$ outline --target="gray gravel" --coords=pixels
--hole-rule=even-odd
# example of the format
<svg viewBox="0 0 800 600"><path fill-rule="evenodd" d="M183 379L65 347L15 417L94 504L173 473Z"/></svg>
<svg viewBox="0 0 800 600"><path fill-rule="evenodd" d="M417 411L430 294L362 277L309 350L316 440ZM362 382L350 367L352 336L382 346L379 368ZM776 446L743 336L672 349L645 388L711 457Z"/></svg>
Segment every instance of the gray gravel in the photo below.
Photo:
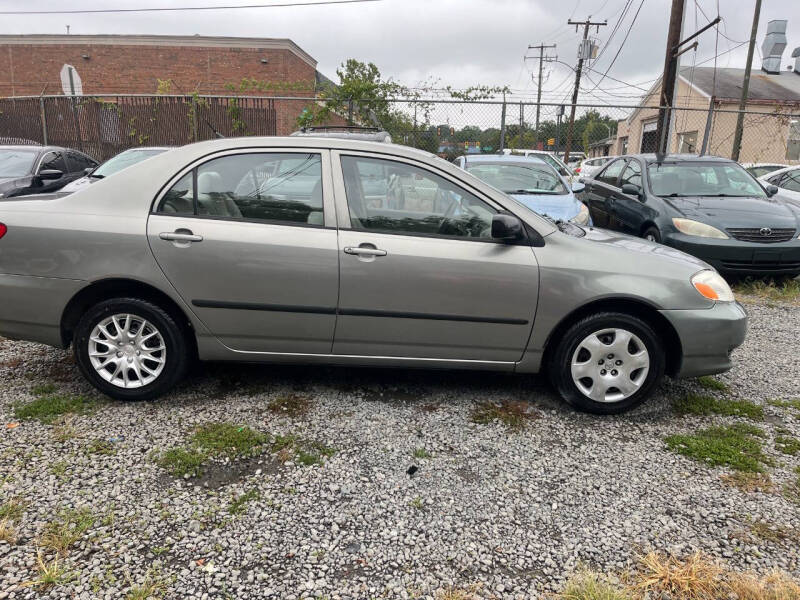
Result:
<svg viewBox="0 0 800 600"><path fill-rule="evenodd" d="M654 548L682 554L699 548L736 569L800 571L797 543L767 542L748 534L751 522L762 521L800 531L800 508L777 493L745 493L721 484L723 469L706 467L667 451L663 436L738 419L727 417L678 417L670 410L670 398L699 388L696 381L665 382L655 399L631 414L609 419L580 414L560 405L548 387L538 378L498 374L205 365L175 392L157 403L105 403L94 413L72 419L78 437L62 442L54 440L53 427L29 420L10 430L14 402L31 400L33 385L54 382L63 392L94 394L77 373L69 353L33 344L0 340L0 502L19 495L30 502L17 529L17 544L0 543L0 598L35 598L41 592L21 585L36 578L36 538L62 507L89 507L97 521L60 562L75 578L42 594L55 598L122 598L145 580L165 582L167 598L434 598L451 586L469 588L480 598L536 598L558 588L580 564L609 571L630 567L639 552ZM765 404L766 452L777 462L770 475L779 487L789 481L800 458L776 453L771 440L780 426L800 438L800 413L766 404L767 399L800 397L800 309L750 305L751 327L747 343L735 354L736 368L720 378L732 387L728 395ZM211 421L245 424L273 435L293 433L338 449L321 467L280 462L270 453L240 464L214 464L201 479L174 479L153 463L149 453L182 443L195 425ZM510 432L500 423L481 425L470 422L469 414L479 400L528 400L533 417L523 432ZM294 420L267 411L270 399L292 391L313 397L311 412ZM259 495L240 516L228 512L232 498L255 488ZM85 449L93 439L113 440L114 455L90 454ZM413 458L416 448L425 448L430 458ZM53 474L58 462L66 461L64 473Z"/></svg>

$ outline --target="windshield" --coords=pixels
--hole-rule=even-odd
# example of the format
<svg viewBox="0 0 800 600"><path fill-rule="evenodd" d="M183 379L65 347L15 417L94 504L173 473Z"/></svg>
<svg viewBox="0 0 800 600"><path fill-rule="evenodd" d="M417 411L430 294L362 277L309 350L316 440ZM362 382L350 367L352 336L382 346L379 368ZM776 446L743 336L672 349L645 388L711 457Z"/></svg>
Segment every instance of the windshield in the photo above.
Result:
<svg viewBox="0 0 800 600"><path fill-rule="evenodd" d="M766 197L766 193L750 174L736 163L711 162L705 163L689 161L680 163L650 163L647 169L652 193L658 196L704 196L727 197Z"/></svg>
<svg viewBox="0 0 800 600"><path fill-rule="evenodd" d="M783 166L774 166L770 165L768 166L761 166L751 167L747 169L754 177L758 178L783 168Z"/></svg>
<svg viewBox="0 0 800 600"><path fill-rule="evenodd" d="M132 149L123 152L105 162L94 170L91 174L96 177L107 177L124 169L140 162L150 157L163 153L167 149Z"/></svg>
<svg viewBox="0 0 800 600"><path fill-rule="evenodd" d="M34 151L5 149L0 151L0 177L21 177L29 174L32 170L33 164L38 152Z"/></svg>
<svg viewBox="0 0 800 600"><path fill-rule="evenodd" d="M568 191L557 174L547 167L509 163L480 163L471 165L467 163L467 171L496 188L508 194L536 194L559 195L567 194Z"/></svg>

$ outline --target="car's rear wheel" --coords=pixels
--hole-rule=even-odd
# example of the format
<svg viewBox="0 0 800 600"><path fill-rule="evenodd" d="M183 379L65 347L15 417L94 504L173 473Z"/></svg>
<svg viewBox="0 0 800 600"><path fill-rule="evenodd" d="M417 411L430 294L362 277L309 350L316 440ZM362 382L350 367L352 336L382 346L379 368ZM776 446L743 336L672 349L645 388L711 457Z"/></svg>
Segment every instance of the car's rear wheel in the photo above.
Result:
<svg viewBox="0 0 800 600"><path fill-rule="evenodd" d="M660 232L656 226L652 226L645 230L642 237L647 240L653 242L657 243L661 243L662 240Z"/></svg>
<svg viewBox="0 0 800 600"><path fill-rule="evenodd" d="M190 362L185 333L168 313L153 303L135 298L117 298L101 302L88 309L77 325L73 340L73 350L79 367L86 378L103 393L121 400L144 400L156 398L171 389L183 376Z"/></svg>
<svg viewBox="0 0 800 600"><path fill-rule="evenodd" d="M621 313L603 312L586 317L572 325L559 340L549 365L551 379L558 392L569 404L581 410L598 414L614 414L626 411L638 405L648 398L663 375L665 367L665 352L659 338L650 325L640 318Z"/></svg>

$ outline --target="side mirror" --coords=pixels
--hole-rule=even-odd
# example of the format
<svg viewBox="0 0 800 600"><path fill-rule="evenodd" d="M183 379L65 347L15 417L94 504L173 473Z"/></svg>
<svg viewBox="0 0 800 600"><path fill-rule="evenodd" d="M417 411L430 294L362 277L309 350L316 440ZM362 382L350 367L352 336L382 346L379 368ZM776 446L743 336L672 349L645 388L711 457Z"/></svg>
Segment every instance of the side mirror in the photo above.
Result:
<svg viewBox="0 0 800 600"><path fill-rule="evenodd" d="M507 241L513 241L523 237L522 223L516 216L509 214L499 213L492 216L491 233L492 238Z"/></svg>
<svg viewBox="0 0 800 600"><path fill-rule="evenodd" d="M94 169L94 167L88 167L83 170L84 175L89 175Z"/></svg>
<svg viewBox="0 0 800 600"><path fill-rule="evenodd" d="M580 193L584 191L586 186L585 185L583 178L581 178L577 182L572 184L571 187L573 193Z"/></svg>
<svg viewBox="0 0 800 600"><path fill-rule="evenodd" d="M63 176L63 172L61 170L53 169L46 169L38 172L38 177L43 180L55 180L59 179Z"/></svg>
<svg viewBox="0 0 800 600"><path fill-rule="evenodd" d="M634 196L640 199L642 194L642 189L640 186L633 184L627 183L622 185L621 190L623 194Z"/></svg>
<svg viewBox="0 0 800 600"><path fill-rule="evenodd" d="M772 197L773 196L779 192L779 188L777 186L773 185L767 185L765 189L766 193L768 197Z"/></svg>

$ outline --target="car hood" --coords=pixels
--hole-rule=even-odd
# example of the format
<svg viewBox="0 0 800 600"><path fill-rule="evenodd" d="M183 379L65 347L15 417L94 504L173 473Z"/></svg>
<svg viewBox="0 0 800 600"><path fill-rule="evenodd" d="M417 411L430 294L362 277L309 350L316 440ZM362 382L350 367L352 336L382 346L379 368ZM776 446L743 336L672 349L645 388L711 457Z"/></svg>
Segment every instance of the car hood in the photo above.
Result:
<svg viewBox="0 0 800 600"><path fill-rule="evenodd" d="M571 193L562 195L511 194L511 197L539 214L548 216L554 220L563 220L567 221L579 214L582 203Z"/></svg>
<svg viewBox="0 0 800 600"><path fill-rule="evenodd" d="M72 193L89 186L97 181L100 181L100 178L94 178L85 176L73 181L61 188L60 192Z"/></svg>
<svg viewBox="0 0 800 600"><path fill-rule="evenodd" d="M36 194L28 194L19 196L15 196L4 199L0 198L0 203L7 202L19 202L49 200L55 200L69 195L71 195L60 190L55 192Z"/></svg>
<svg viewBox="0 0 800 600"><path fill-rule="evenodd" d="M777 196L770 198L738 197L671 197L663 199L678 212L688 218L708 223L720 228L759 228L763 227L780 228L797 228L800 224L800 214L796 208Z"/></svg>
<svg viewBox="0 0 800 600"><path fill-rule="evenodd" d="M608 246L614 247L629 253L640 254L645 254L649 256L655 256L676 263L680 263L695 271L706 269L714 269L709 264L695 257L668 246L648 241L644 239L613 231L593 227L585 228L586 234L583 239Z"/></svg>

